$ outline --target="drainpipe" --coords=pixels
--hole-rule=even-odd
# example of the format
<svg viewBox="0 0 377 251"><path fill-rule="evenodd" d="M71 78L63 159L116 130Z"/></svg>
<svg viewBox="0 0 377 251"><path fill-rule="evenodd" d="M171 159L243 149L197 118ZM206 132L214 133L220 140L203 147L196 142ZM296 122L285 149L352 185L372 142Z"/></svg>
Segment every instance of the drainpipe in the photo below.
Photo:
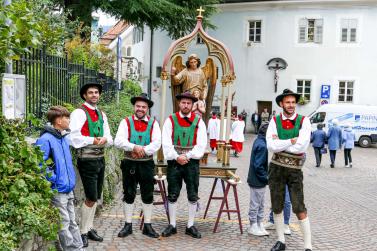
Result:
<svg viewBox="0 0 377 251"><path fill-rule="evenodd" d="M153 61L153 35L154 31L152 27L150 27L151 31L150 46L150 58L149 77L147 90L149 98L151 98L152 84L152 79ZM151 108L149 111L151 116Z"/></svg>

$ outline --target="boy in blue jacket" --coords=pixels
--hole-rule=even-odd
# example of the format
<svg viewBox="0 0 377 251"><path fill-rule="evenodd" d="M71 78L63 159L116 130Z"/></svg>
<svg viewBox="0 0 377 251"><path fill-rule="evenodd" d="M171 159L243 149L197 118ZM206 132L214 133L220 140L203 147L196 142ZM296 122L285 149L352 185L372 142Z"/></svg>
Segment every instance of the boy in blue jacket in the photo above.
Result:
<svg viewBox="0 0 377 251"><path fill-rule="evenodd" d="M49 159L53 160L53 165L47 168L49 173L46 178L51 182L51 188L58 191L57 192L52 200L53 205L60 210L61 221L61 228L58 234L61 247L66 251L82 250L83 244L78 226L75 220L74 203L74 197L73 190L75 186L76 179L74 170L68 141L65 136L64 131L69 128L69 118L70 114L67 109L61 106L52 106L47 113L47 118L52 126L45 126L45 127L36 143L44 153L43 158L45 162Z"/></svg>
<svg viewBox="0 0 377 251"><path fill-rule="evenodd" d="M268 122L262 124L259 129L257 137L253 144L250 162L248 177L247 182L250 188L250 198L249 215L250 227L247 233L254 235L259 236L270 235L265 229L263 225L264 209L265 196L266 186L268 183L268 151L266 141L266 133L268 126Z"/></svg>

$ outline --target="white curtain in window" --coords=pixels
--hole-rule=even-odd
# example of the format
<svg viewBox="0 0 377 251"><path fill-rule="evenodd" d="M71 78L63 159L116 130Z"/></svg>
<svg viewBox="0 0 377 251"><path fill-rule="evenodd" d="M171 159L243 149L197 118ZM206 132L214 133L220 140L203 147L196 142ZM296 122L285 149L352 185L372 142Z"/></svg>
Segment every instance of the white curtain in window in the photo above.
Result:
<svg viewBox="0 0 377 251"><path fill-rule="evenodd" d="M322 43L323 31L323 19L316 19L315 22L315 33L314 42L317 43Z"/></svg>

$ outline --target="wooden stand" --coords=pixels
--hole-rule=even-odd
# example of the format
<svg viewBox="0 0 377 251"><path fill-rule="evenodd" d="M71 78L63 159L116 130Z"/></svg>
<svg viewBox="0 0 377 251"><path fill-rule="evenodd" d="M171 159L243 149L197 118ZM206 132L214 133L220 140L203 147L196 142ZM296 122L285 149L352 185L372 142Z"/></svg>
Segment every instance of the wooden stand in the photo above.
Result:
<svg viewBox="0 0 377 251"><path fill-rule="evenodd" d="M168 208L168 203L167 199L166 192L165 180L161 179L157 179L156 181L158 185L158 189L154 190L154 192L160 193L161 197L162 197L162 201L159 201L153 202L153 205L164 205L164 206L168 221L170 224L170 220ZM144 220L143 211L140 212L141 221L140 226L140 230L142 230L144 222Z"/></svg>
<svg viewBox="0 0 377 251"><path fill-rule="evenodd" d="M206 208L203 218L204 219L206 218L209 207L212 200L224 200L224 196L220 197L213 196L215 188L216 188L217 182L219 178L215 178L214 181L212 188ZM224 180L221 179L221 182L223 194L225 194L225 184ZM227 198L225 198L225 201L226 209L229 209ZM228 220L230 220L230 214L228 211Z"/></svg>

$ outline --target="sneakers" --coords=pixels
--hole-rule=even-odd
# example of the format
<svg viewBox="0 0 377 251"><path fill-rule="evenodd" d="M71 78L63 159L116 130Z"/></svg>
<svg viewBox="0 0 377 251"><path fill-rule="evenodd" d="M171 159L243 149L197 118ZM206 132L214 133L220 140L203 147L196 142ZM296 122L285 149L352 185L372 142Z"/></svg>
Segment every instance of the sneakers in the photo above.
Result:
<svg viewBox="0 0 377 251"><path fill-rule="evenodd" d="M257 223L254 223L249 227L248 232L249 234L257 236L264 236L266 235L260 228Z"/></svg>
<svg viewBox="0 0 377 251"><path fill-rule="evenodd" d="M290 224L285 224L284 227L284 234L287 235L291 235L291 231L289 225Z"/></svg>
<svg viewBox="0 0 377 251"><path fill-rule="evenodd" d="M269 221L265 224L264 223L264 228L268 230L272 230L276 228L275 227L274 223L273 223Z"/></svg>
<svg viewBox="0 0 377 251"><path fill-rule="evenodd" d="M259 228L262 233L264 233L264 235L268 236L269 234L268 230L267 232L266 229L265 230L264 225L262 221L259 225Z"/></svg>
<svg viewBox="0 0 377 251"><path fill-rule="evenodd" d="M352 167L352 163L350 161L349 166L351 169Z"/></svg>
<svg viewBox="0 0 377 251"><path fill-rule="evenodd" d="M345 168L349 168L350 166L349 165L345 165Z"/></svg>

